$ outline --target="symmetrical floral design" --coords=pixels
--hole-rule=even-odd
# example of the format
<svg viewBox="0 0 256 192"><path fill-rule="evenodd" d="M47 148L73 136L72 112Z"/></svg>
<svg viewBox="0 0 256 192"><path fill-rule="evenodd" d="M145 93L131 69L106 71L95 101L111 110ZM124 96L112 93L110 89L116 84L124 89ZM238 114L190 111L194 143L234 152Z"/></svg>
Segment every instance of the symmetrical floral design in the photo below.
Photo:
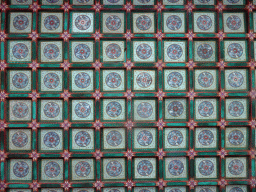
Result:
<svg viewBox="0 0 256 192"><path fill-rule="evenodd" d="M94 94L93 93L93 98L94 96L96 100L99 100L101 98L102 94L99 90L96 90Z"/></svg>
<svg viewBox="0 0 256 192"><path fill-rule="evenodd" d="M225 33L223 31L219 31L216 35L220 40L223 40L225 36Z"/></svg>
<svg viewBox="0 0 256 192"><path fill-rule="evenodd" d="M36 130L40 125L39 124L36 120L32 120L32 121L29 125L29 127L33 128L32 129L32 130Z"/></svg>
<svg viewBox="0 0 256 192"><path fill-rule="evenodd" d="M3 60L1 60L0 65L1 70L4 71L7 66L7 63Z"/></svg>
<svg viewBox="0 0 256 192"><path fill-rule="evenodd" d="M100 129L103 125L99 120L96 120L95 124L94 122L94 126L96 129Z"/></svg>
<svg viewBox="0 0 256 192"><path fill-rule="evenodd" d="M192 149L188 151L187 155L188 155L190 159L194 159L194 158L197 154L194 149Z"/></svg>
<svg viewBox="0 0 256 192"><path fill-rule="evenodd" d="M132 4L129 2L128 3L124 5L124 9L125 8L127 12L130 12L133 8Z"/></svg>
<svg viewBox="0 0 256 192"><path fill-rule="evenodd" d="M36 41L39 36L37 32L36 31L32 31L30 35L29 33L29 37L34 41Z"/></svg>
<svg viewBox="0 0 256 192"><path fill-rule="evenodd" d="M219 182L218 180L218 184L222 187L224 188L227 184L227 181L226 180L222 178Z"/></svg>
<svg viewBox="0 0 256 192"><path fill-rule="evenodd" d="M165 64L162 60L158 60L160 61L157 61L155 65L156 65L156 67L160 70L162 70L165 65Z"/></svg>
<svg viewBox="0 0 256 192"><path fill-rule="evenodd" d="M188 185L190 189L194 189L197 184L197 183L198 182L193 179L192 179L188 181L187 185Z"/></svg>
<svg viewBox="0 0 256 192"><path fill-rule="evenodd" d="M247 192L256 187L256 179L253 171L256 156L255 139L256 118L255 113L256 85L255 61L256 51L256 13L254 1L232 0L215 1L211 0L165 0L161 1L145 0L126 1L122 0L74 0L70 1L54 0L5 0L0 3L1 16L0 29L0 104L0 192L18 188L36 191L42 191L50 185L51 191L118 191L160 191L184 191L185 188L196 192L202 189L206 191L231 191L230 187L239 184L243 192ZM213 165L216 175L212 178L208 175ZM243 168L249 173L244 175L238 173Z"/></svg>
<svg viewBox="0 0 256 192"><path fill-rule="evenodd" d="M157 96L159 100L163 100L163 98L165 95L165 93L163 91L159 90L156 95Z"/></svg>
<svg viewBox="0 0 256 192"><path fill-rule="evenodd" d="M163 189L166 185L167 182L162 179L161 179L155 184L160 188L158 189Z"/></svg>
<svg viewBox="0 0 256 192"><path fill-rule="evenodd" d="M97 182L93 183L93 186L98 190L100 190L104 185L104 183L100 181L95 181Z"/></svg>
<svg viewBox="0 0 256 192"><path fill-rule="evenodd" d="M5 159L6 157L7 159L7 155L4 151L0 151L0 161L4 161Z"/></svg>
<svg viewBox="0 0 256 192"><path fill-rule="evenodd" d="M61 95L61 96L66 102L68 100L71 95L68 90L64 90L64 91Z"/></svg>
<svg viewBox="0 0 256 192"><path fill-rule="evenodd" d="M30 185L30 188L34 189L32 190L34 191L38 191L38 189L40 186L40 184L35 181Z"/></svg>
<svg viewBox="0 0 256 192"><path fill-rule="evenodd" d="M0 39L1 41L5 41L5 40L7 36L4 31L0 31Z"/></svg>
<svg viewBox="0 0 256 192"><path fill-rule="evenodd" d="M7 95L9 94L5 93L5 91L1 91L0 94L0 100L3 101L9 96Z"/></svg>
<svg viewBox="0 0 256 192"><path fill-rule="evenodd" d="M63 41L68 41L68 40L71 36L72 35L67 32L69 31L64 31L62 35L60 36L65 40Z"/></svg>
<svg viewBox="0 0 256 192"><path fill-rule="evenodd" d="M131 160L134 155L134 153L130 150L128 150L125 154L125 156L129 159L127 160Z"/></svg>
<svg viewBox="0 0 256 192"><path fill-rule="evenodd" d="M164 153L163 149L159 149L159 152L158 150L157 155L159 159L163 159L164 155L165 157L165 151Z"/></svg>
<svg viewBox="0 0 256 192"><path fill-rule="evenodd" d="M97 159L102 159L100 158L104 155L103 154L100 150L96 150L95 154L94 152L94 157Z"/></svg>
<svg viewBox="0 0 256 192"><path fill-rule="evenodd" d="M94 37L96 41L100 40L100 39L102 36L102 34L98 31L96 31L92 36Z"/></svg>
<svg viewBox="0 0 256 192"><path fill-rule="evenodd" d="M40 154L35 151L32 151L31 155L30 153L30 159L31 157L33 161L37 161L37 160L40 156Z"/></svg>
<svg viewBox="0 0 256 192"><path fill-rule="evenodd" d="M134 185L135 185L133 181L132 183L132 180L128 180L125 184L126 188L127 187L130 191Z"/></svg>
<svg viewBox="0 0 256 192"><path fill-rule="evenodd" d="M126 90L128 91L124 94L126 98L130 100L130 98L131 100L134 95L132 91L130 90Z"/></svg>
<svg viewBox="0 0 256 192"><path fill-rule="evenodd" d="M132 39L131 38L135 35L132 34L130 30L128 30L124 35L124 36L128 41Z"/></svg>
<svg viewBox="0 0 256 192"><path fill-rule="evenodd" d="M93 63L93 68L94 66L96 70L99 70L101 68L102 64L100 61L95 61L95 63Z"/></svg>
<svg viewBox="0 0 256 192"><path fill-rule="evenodd" d="M35 12L37 12L40 7L41 6L37 4L39 3L35 2L31 5L30 4L30 8Z"/></svg>
<svg viewBox="0 0 256 192"><path fill-rule="evenodd" d="M71 123L67 120L63 120L65 121L61 124L61 128L62 127L66 130L67 130L71 127Z"/></svg>
<svg viewBox="0 0 256 192"><path fill-rule="evenodd" d="M163 33L160 31L158 31L155 35L155 37L159 40L163 40L161 39L165 36L164 33Z"/></svg>
<svg viewBox="0 0 256 192"><path fill-rule="evenodd" d="M62 157L65 158L63 159L67 161L67 159L68 161L71 156L70 152L68 150L64 150L63 155L62 153Z"/></svg>
<svg viewBox="0 0 256 192"><path fill-rule="evenodd" d="M63 188L67 191L68 191L71 186L72 185L68 182L70 181L65 181L65 182L61 184Z"/></svg>
<svg viewBox="0 0 256 192"><path fill-rule="evenodd" d="M218 5L216 5L216 9L220 12L222 12L222 11L225 7L222 3L218 3Z"/></svg>

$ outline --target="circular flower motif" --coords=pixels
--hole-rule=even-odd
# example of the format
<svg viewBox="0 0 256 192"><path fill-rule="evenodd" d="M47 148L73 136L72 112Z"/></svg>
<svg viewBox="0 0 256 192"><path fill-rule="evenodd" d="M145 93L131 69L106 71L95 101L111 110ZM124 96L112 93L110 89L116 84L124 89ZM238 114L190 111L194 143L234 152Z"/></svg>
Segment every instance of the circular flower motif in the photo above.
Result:
<svg viewBox="0 0 256 192"><path fill-rule="evenodd" d="M121 0L106 0L110 3L117 3Z"/></svg>
<svg viewBox="0 0 256 192"><path fill-rule="evenodd" d="M119 57L120 57L121 53L121 47L117 44L113 43L111 44L110 44L107 46L105 51L108 58L109 57L111 59L115 59Z"/></svg>
<svg viewBox="0 0 256 192"><path fill-rule="evenodd" d="M12 137L12 141L13 145L20 148L26 146L28 142L28 135L25 133L21 131L19 131L15 133Z"/></svg>
<svg viewBox="0 0 256 192"><path fill-rule="evenodd" d="M244 136L242 132L238 130L233 130L235 131L230 132L228 138L229 142L233 145L239 145L243 142L244 138Z"/></svg>
<svg viewBox="0 0 256 192"><path fill-rule="evenodd" d="M112 160L114 161L111 161L107 164L106 169L106 170L109 176L110 175L112 177L116 177L122 173L122 166L118 161Z"/></svg>
<svg viewBox="0 0 256 192"><path fill-rule="evenodd" d="M79 3L84 4L89 2L91 0L77 0Z"/></svg>
<svg viewBox="0 0 256 192"><path fill-rule="evenodd" d="M110 102L106 107L106 113L111 117L117 117L121 114L122 110L122 107L120 103L113 101L114 102Z"/></svg>
<svg viewBox="0 0 256 192"><path fill-rule="evenodd" d="M107 134L106 139L108 144L112 146L117 146L121 144L122 140L122 136L120 132L116 131L111 131Z"/></svg>
<svg viewBox="0 0 256 192"><path fill-rule="evenodd" d="M238 117L242 115L244 111L244 107L242 103L238 101L234 101L230 103L228 109L229 112L231 116L236 117Z"/></svg>
<svg viewBox="0 0 256 192"><path fill-rule="evenodd" d="M44 139L44 143L47 147L52 148L54 148L58 146L60 142L60 138L58 134L55 132L49 132L45 134Z"/></svg>
<svg viewBox="0 0 256 192"><path fill-rule="evenodd" d="M76 46L74 50L74 54L78 59L83 60L87 59L90 55L90 48L85 44L80 44Z"/></svg>
<svg viewBox="0 0 256 192"><path fill-rule="evenodd" d="M214 164L209 160L204 160L199 163L199 167L198 168L200 173L205 176L208 176L212 174L214 170Z"/></svg>
<svg viewBox="0 0 256 192"><path fill-rule="evenodd" d="M179 189L173 188L175 189L172 189L168 192L183 192ZM206 192L208 192L207 190ZM200 190L200 192L201 192L201 191ZM203 190L203 192L204 192L204 191Z"/></svg>
<svg viewBox="0 0 256 192"><path fill-rule="evenodd" d="M210 189L208 188L204 188L199 191L200 192L214 192Z"/></svg>
<svg viewBox="0 0 256 192"><path fill-rule="evenodd" d="M148 16L144 15L139 16L136 20L136 24L137 28L144 31L149 29L152 25L152 21L151 20Z"/></svg>
<svg viewBox="0 0 256 192"><path fill-rule="evenodd" d="M13 172L16 177L22 178L27 176L28 174L30 169L28 164L27 163L23 161L18 161L20 162L16 162L13 167Z"/></svg>
<svg viewBox="0 0 256 192"><path fill-rule="evenodd" d="M198 17L197 20L197 24L198 28L204 31L209 30L211 28L212 24L212 20L209 16L205 15L202 15Z"/></svg>
<svg viewBox="0 0 256 192"><path fill-rule="evenodd" d="M199 85L205 88L207 88L211 86L213 84L214 80L213 75L211 73L207 72L203 72L201 73L200 73L198 77L198 81Z"/></svg>
<svg viewBox="0 0 256 192"><path fill-rule="evenodd" d="M136 49L136 53L139 58L144 60L150 58L150 57L152 54L152 48L147 44L140 44Z"/></svg>
<svg viewBox="0 0 256 192"><path fill-rule="evenodd" d="M27 75L23 73L16 73L13 77L12 82L15 87L19 89L23 89L24 88L28 85L29 79Z"/></svg>
<svg viewBox="0 0 256 192"><path fill-rule="evenodd" d="M245 192L239 187L235 187L231 189L230 192Z"/></svg>
<svg viewBox="0 0 256 192"><path fill-rule="evenodd" d="M89 163L85 161L82 161L78 162L75 166L75 172L77 176L81 177L85 177L89 175L91 171L91 167Z"/></svg>
<svg viewBox="0 0 256 192"><path fill-rule="evenodd" d="M236 58L234 59L241 57L243 53L243 49L241 45L237 43L233 43L229 45L228 48L228 55L232 58Z"/></svg>
<svg viewBox="0 0 256 192"><path fill-rule="evenodd" d="M214 138L214 137L213 133L209 130L204 130L200 132L198 136L198 140L201 144L206 146L211 144L213 142Z"/></svg>
<svg viewBox="0 0 256 192"><path fill-rule="evenodd" d="M244 169L244 165L243 162L238 159L235 159L233 160L229 163L228 168L229 172L233 175L238 175L242 173Z"/></svg>
<svg viewBox="0 0 256 192"><path fill-rule="evenodd" d="M120 190L116 189L113 189L109 190L109 192L120 192Z"/></svg>
<svg viewBox="0 0 256 192"><path fill-rule="evenodd" d="M136 79L137 84L140 86L140 87L145 88L149 87L152 83L152 78L150 74L145 72L143 72L139 74L138 75Z"/></svg>
<svg viewBox="0 0 256 192"><path fill-rule="evenodd" d="M143 160L139 162L137 166L137 171L140 175L145 176L147 176L151 174L153 170L153 166L151 162L147 160Z"/></svg>
<svg viewBox="0 0 256 192"><path fill-rule="evenodd" d="M75 83L77 87L81 88L85 88L89 86L91 81L90 77L87 73L83 72L79 73L75 76Z"/></svg>
<svg viewBox="0 0 256 192"><path fill-rule="evenodd" d="M179 59L183 54L183 51L180 45L176 44L171 44L167 49L167 54L170 59L175 60Z"/></svg>
<svg viewBox="0 0 256 192"><path fill-rule="evenodd" d="M82 102L78 103L75 107L75 113L78 117L83 118L85 118L89 116L91 112L91 108L89 104L85 102Z"/></svg>
<svg viewBox="0 0 256 192"><path fill-rule="evenodd" d="M146 4L150 2L150 0L137 0L142 4Z"/></svg>
<svg viewBox="0 0 256 192"><path fill-rule="evenodd" d="M180 17L176 15L172 15L168 17L166 21L166 24L169 29L175 31L180 29L182 25L182 21Z"/></svg>
<svg viewBox="0 0 256 192"><path fill-rule="evenodd" d="M150 0L137 0L142 4L146 4L150 2Z"/></svg>
<svg viewBox="0 0 256 192"><path fill-rule="evenodd" d="M28 115L29 109L27 105L25 103L21 102L17 102L13 107L12 111L14 116L18 118L23 118Z"/></svg>
<svg viewBox="0 0 256 192"><path fill-rule="evenodd" d="M179 160L173 160L169 163L168 168L168 169L171 175L177 176L181 174L184 170L184 166L182 162Z"/></svg>
<svg viewBox="0 0 256 192"><path fill-rule="evenodd" d="M228 2L234 4L239 2L241 0L227 0Z"/></svg>
<svg viewBox="0 0 256 192"><path fill-rule="evenodd" d="M50 15L46 17L44 21L44 25L47 30L56 30L60 25L60 21L58 17L54 15Z"/></svg>
<svg viewBox="0 0 256 192"><path fill-rule="evenodd" d="M117 16L116 15L113 15L109 16L106 20L106 26L109 30L114 31L115 31L121 28L122 23L121 19Z"/></svg>
<svg viewBox="0 0 256 192"><path fill-rule="evenodd" d="M48 3L52 3L53 4L58 2L60 0L47 0Z"/></svg>
<svg viewBox="0 0 256 192"><path fill-rule="evenodd" d="M229 29L234 30L238 30L241 26L242 22L240 18L238 16L232 15L227 18L226 23Z"/></svg>
<svg viewBox="0 0 256 192"><path fill-rule="evenodd" d="M45 75L44 80L44 84L47 88L52 89L54 89L59 85L60 81L59 76L55 73L49 73Z"/></svg>
<svg viewBox="0 0 256 192"><path fill-rule="evenodd" d="M209 59L213 54L213 48L208 44L202 44L198 47L197 52L198 56L203 59Z"/></svg>
<svg viewBox="0 0 256 192"><path fill-rule="evenodd" d="M20 15L16 16L13 20L13 25L15 29L19 30L23 30L27 28L29 24L29 19L24 15Z"/></svg>
<svg viewBox="0 0 256 192"><path fill-rule="evenodd" d="M212 114L214 110L213 104L211 102L207 101L203 101L203 102L199 104L198 109L199 114L204 117L209 117L211 114L212 116Z"/></svg>
<svg viewBox="0 0 256 192"><path fill-rule="evenodd" d="M122 80L121 76L117 73L116 72L112 72L110 73L106 76L106 80L105 81L107 86L111 88L116 88L120 86L122 81Z"/></svg>
<svg viewBox="0 0 256 192"><path fill-rule="evenodd" d="M183 82L183 78L181 74L178 72L173 72L169 74L168 77L167 81L170 86L174 88L176 88L180 86Z"/></svg>
<svg viewBox="0 0 256 192"><path fill-rule="evenodd" d="M44 55L47 59L51 59L49 60L55 59L59 56L60 52L60 51L57 45L53 44L49 44L44 47L44 52L43 50Z"/></svg>
<svg viewBox="0 0 256 192"><path fill-rule="evenodd" d="M144 131L140 131L137 136L137 141L140 145L145 146L147 146L151 144L153 140L153 136L152 133L146 130L142 130Z"/></svg>
<svg viewBox="0 0 256 192"><path fill-rule="evenodd" d="M91 21L89 17L85 15L79 15L75 20L75 26L80 30L87 30L91 25Z"/></svg>
<svg viewBox="0 0 256 192"><path fill-rule="evenodd" d="M176 117L180 116L184 111L184 108L181 102L177 101L175 101L171 102L168 106L168 111L171 116Z"/></svg>
<svg viewBox="0 0 256 192"><path fill-rule="evenodd" d="M147 118L151 116L153 112L153 108L151 104L146 102L143 102L139 104L137 108L137 112L139 116L143 118Z"/></svg>
<svg viewBox="0 0 256 192"><path fill-rule="evenodd" d="M183 136L181 132L177 130L175 130L171 131L168 135L168 143L173 146L177 146L181 144L183 141Z"/></svg>
<svg viewBox="0 0 256 192"><path fill-rule="evenodd" d="M18 59L23 59L27 57L29 51L28 47L24 44L23 43L19 43L15 45L14 46L12 50L13 56Z"/></svg>
<svg viewBox="0 0 256 192"><path fill-rule="evenodd" d="M54 102L48 102L44 107L44 113L47 117L52 118L54 118L58 116L60 112L60 108L58 104Z"/></svg>
<svg viewBox="0 0 256 192"><path fill-rule="evenodd" d="M75 142L78 146L83 147L85 147L89 145L91 141L91 139L90 134L85 131L82 131L78 132L75 136Z"/></svg>
<svg viewBox="0 0 256 192"><path fill-rule="evenodd" d="M44 168L44 172L46 175L47 176L51 178L53 178L57 177L60 173L60 168L59 164L53 161L51 161L47 163Z"/></svg>
<svg viewBox="0 0 256 192"><path fill-rule="evenodd" d="M229 85L236 88L241 86L243 83L244 79L243 75L239 72L233 72L231 73L230 73L228 77L228 81Z"/></svg>
<svg viewBox="0 0 256 192"><path fill-rule="evenodd" d="M25 3L29 0L16 0L17 3Z"/></svg>

